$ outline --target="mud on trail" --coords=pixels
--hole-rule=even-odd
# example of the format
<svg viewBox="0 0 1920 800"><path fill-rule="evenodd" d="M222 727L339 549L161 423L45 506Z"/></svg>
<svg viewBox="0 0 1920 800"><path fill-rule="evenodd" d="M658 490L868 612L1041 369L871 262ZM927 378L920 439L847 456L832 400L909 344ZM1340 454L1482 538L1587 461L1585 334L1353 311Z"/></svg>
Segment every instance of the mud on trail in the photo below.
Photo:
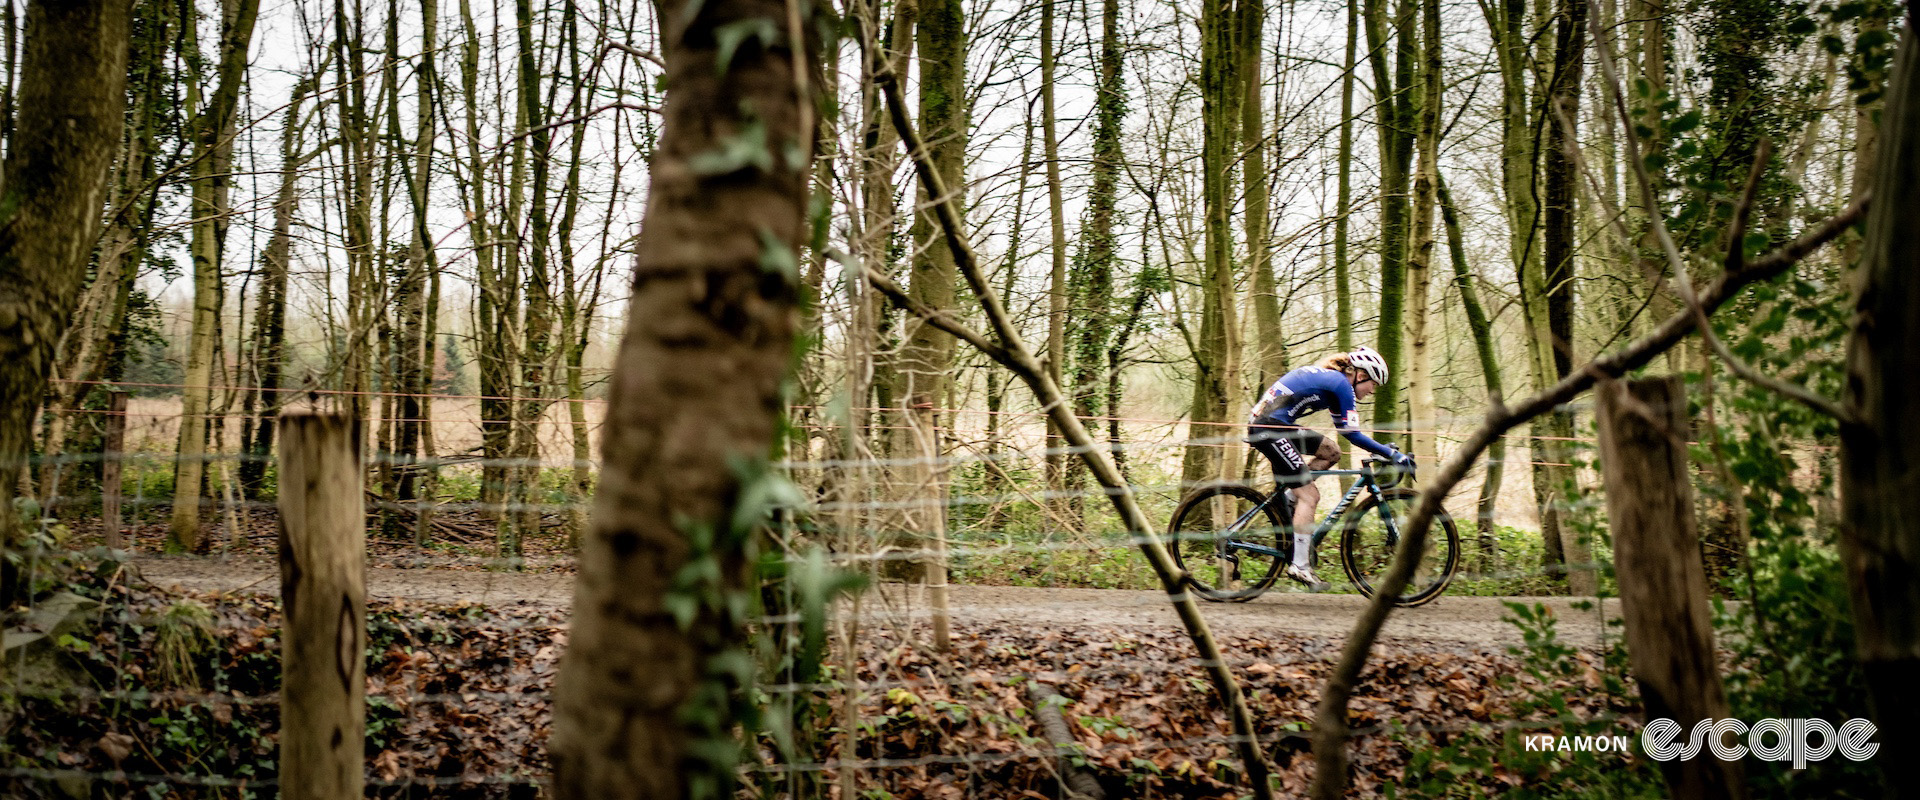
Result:
<svg viewBox="0 0 1920 800"><path fill-rule="evenodd" d="M1180 623L1164 593L1156 591L957 585L950 587L950 612L955 626L1026 627L1061 630L1178 628ZM1566 597L1506 598L1444 596L1425 607L1396 610L1387 621L1381 637L1417 649L1425 642L1435 651L1498 650L1521 641L1517 628L1502 620L1508 600L1544 604L1554 612L1562 641L1581 647L1598 646L1603 628L1599 610L1576 610ZM571 608L573 574L368 567L368 599L440 605L471 604L563 614ZM1216 633L1344 639L1368 601L1358 595L1297 593L1280 587L1251 602L1234 604L1201 603L1203 614ZM241 592L278 595L278 564L263 557L208 558L144 557L134 561L141 576L155 585L199 592ZM896 628L924 621L929 613L926 591L916 586L885 584L861 598L862 624ZM1619 618L1617 600L1602 606L1608 618Z"/></svg>

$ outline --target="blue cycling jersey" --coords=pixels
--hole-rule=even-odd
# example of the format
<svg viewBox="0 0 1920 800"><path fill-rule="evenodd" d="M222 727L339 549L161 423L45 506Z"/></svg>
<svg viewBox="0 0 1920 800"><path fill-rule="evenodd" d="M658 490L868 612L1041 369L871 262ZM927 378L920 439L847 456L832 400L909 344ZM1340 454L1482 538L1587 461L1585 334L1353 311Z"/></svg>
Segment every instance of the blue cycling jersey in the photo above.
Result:
<svg viewBox="0 0 1920 800"><path fill-rule="evenodd" d="M1353 444L1377 455L1392 458L1394 450L1374 440L1358 429L1355 412L1356 400L1351 382L1345 373L1316 365L1293 370L1285 374L1270 387L1249 415L1249 424L1292 426L1302 417L1329 408L1336 430Z"/></svg>

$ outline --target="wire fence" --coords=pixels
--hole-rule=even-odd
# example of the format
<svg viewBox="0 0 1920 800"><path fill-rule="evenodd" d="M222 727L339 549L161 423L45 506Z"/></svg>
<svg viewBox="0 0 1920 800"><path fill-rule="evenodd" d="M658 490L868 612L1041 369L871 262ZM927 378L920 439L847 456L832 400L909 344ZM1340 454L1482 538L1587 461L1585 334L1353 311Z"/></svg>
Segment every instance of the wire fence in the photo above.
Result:
<svg viewBox="0 0 1920 800"><path fill-rule="evenodd" d="M1047 446L1036 414L1022 412L1031 431L990 441L974 425L944 427L951 448L938 456L839 457L824 441L775 465L803 489L801 506L785 510L782 541L830 545L829 560L844 569L876 572L891 564L946 558L956 581L1008 582L1036 570L1055 583L1087 585L1090 565L1128 564L1135 585L1151 585L1139 549L1149 537L1124 530L1103 506L1118 489L1047 482L1041 475L1048 457L1078 455L1082 448ZM576 469L598 470L597 458L576 458L489 458L469 453L428 457L374 451L364 467L438 474L437 486L410 499L387 496L375 481L364 505L372 546L368 561L380 574L482 572L483 598L529 603L538 614L431 619L411 633L424 650L472 648L466 637L530 637L564 650L571 579L564 575L510 575L490 570L526 567L531 560L563 572L570 564L566 541L589 509L583 487L561 479ZM43 495L44 537L71 549L105 535L95 509L117 499L134 550L162 549L167 515L174 503L170 469L188 459L210 465L202 522L213 553L182 557L234 573L187 587L215 605L273 590L270 556L278 539L271 456L227 450L182 458L158 442L129 440L125 452L78 451L45 453L31 464L42 489L49 471L70 473ZM1064 757L1086 758L1090 745L1129 757L1171 752L1200 764L1237 740L1229 736L1145 736L1120 741L1080 725L1077 743L1015 738L1001 750L896 754L872 744L890 734L845 719L822 741L827 755L798 761L763 757L741 768L748 780L859 773L866 785L884 785L877 773L940 769L999 774L1008 763L1052 773ZM904 672L875 659L871 636L900 637L925 621L926 608L883 591L834 609L835 643L848 670L817 681L769 681L755 689L762 697L812 696L888 718L889 692L900 691L963 698L976 691L1005 693L1034 676L990 671ZM162 685L122 671L119 684L26 685L9 669L11 702L121 714L130 726L134 709L235 708L277 713L282 698L274 692L217 691ZM35 763L17 753L0 767L0 781L42 796L63 782L97 782L165 795L220 790L273 792L278 777L192 769L188 761L167 769L100 767L98 752L75 763ZM1168 465L1193 448L1243 448L1241 425L1210 436L1180 438L1182 420L1114 420L1168 434L1161 439L1094 444L1090 449L1127 455L1138 483L1129 487L1163 521L1182 494L1209 481L1182 480ZM550 659L543 677L513 687L446 688L396 673L378 679L368 701L405 715L435 712L473 721L505 705L551 710ZM543 770L462 769L452 774L418 773L369 761L369 788L378 792L547 788ZM1566 720L1431 721L1412 713L1348 731L1356 739L1478 731L1492 734L1566 725ZM1487 564L1472 560L1460 579L1499 585L1549 578L1567 570L1601 570L1604 562L1578 563L1543 569L1519 559ZM275 624L270 612L232 612L223 607L204 627L214 637L250 637ZM966 609L977 620L1047 620L1059 603L979 602ZM415 538L380 539L383 515L454 520L424 547ZM549 542L541 553L509 554L499 550L496 532L515 517L536 519L517 535ZM1224 661L1231 669L1325 668L1325 653L1290 658L1236 657ZM153 629L155 611L120 608L93 620L101 629ZM940 546L897 536L913 532L911 511L944 514ZM1524 524L1532 500L1522 480L1506 490L1522 500L1496 509L1496 521ZM1156 660L1156 674L1192 673L1216 662L1167 652ZM1267 748L1311 734L1295 719L1258 737ZM539 483L514 492L473 479L488 469ZM768 613L746 620L758 630L801 623L800 613ZM1165 593L1130 597L1116 607L1165 610ZM1461 514L1470 486L1450 500L1473 552L1471 513ZM923 492L901 474L944 476L942 490ZM112 463L125 474L116 492L91 474ZM1132 668L1096 665L1080 672L1123 680ZM1508 465L1581 466L1574 461L1538 461L1510 455ZM165 418L165 409L131 409L120 420ZM235 475L251 463L267 480L244 486ZM436 425L479 425L478 419L423 417ZM1592 505L1577 496L1564 496L1559 507L1573 511ZM844 434L844 427L820 421L799 428ZM1605 715L1587 715L1581 724L1611 723ZM794 564L812 556L796 551L782 554Z"/></svg>

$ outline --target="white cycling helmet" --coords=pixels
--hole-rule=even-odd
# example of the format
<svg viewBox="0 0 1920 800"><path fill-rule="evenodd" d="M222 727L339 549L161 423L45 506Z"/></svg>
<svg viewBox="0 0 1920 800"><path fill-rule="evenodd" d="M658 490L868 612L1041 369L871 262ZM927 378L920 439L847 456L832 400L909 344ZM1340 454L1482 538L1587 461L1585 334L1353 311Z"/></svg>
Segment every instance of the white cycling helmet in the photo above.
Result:
<svg viewBox="0 0 1920 800"><path fill-rule="evenodd" d="M1386 363L1380 354L1371 348L1363 346L1355 349L1348 353L1349 362L1353 367L1361 370L1377 384L1383 385L1387 383L1389 371Z"/></svg>

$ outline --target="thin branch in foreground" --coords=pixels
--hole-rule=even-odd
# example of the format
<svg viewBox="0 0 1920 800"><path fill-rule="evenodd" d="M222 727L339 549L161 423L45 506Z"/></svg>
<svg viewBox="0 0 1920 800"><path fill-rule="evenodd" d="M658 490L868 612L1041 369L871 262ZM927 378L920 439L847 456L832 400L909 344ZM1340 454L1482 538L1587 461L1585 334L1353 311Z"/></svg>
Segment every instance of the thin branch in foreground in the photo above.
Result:
<svg viewBox="0 0 1920 800"><path fill-rule="evenodd" d="M1393 564L1350 635L1333 672L1327 678L1312 730L1316 768L1312 797L1333 800L1343 796L1347 783L1346 717L1353 690L1396 598L1404 589L1418 560L1409 557L1422 549L1440 501L1463 479L1474 463L1494 440L1512 429L1580 395L1602 379L1614 378L1645 365L1696 329L1697 316L1691 308L1669 318L1650 333L1612 354L1595 358L1549 388L1505 409L1496 403L1483 423L1442 466L1434 482L1421 490L1420 496L1394 555ZM1837 237L1863 218L1871 197L1865 197L1781 247L1739 269L1723 273L1698 295L1700 312L1710 315L1750 284L1776 276Z"/></svg>
<svg viewBox="0 0 1920 800"><path fill-rule="evenodd" d="M1022 378L1070 446L1076 449L1096 481L1109 490L1109 498L1131 533L1139 537L1142 549L1194 644L1227 711L1237 751L1256 800L1272 799L1269 769L1261 749L1248 704L1192 594L1186 591L1187 574L1176 565L1105 448L1097 447L1046 368L1025 343L1003 303L987 281L958 216L953 195L933 166L917 129L910 118L893 65L878 55L872 30L863 24L860 37L876 81L884 93L889 115L912 162L951 253L1004 348L1003 364Z"/></svg>

